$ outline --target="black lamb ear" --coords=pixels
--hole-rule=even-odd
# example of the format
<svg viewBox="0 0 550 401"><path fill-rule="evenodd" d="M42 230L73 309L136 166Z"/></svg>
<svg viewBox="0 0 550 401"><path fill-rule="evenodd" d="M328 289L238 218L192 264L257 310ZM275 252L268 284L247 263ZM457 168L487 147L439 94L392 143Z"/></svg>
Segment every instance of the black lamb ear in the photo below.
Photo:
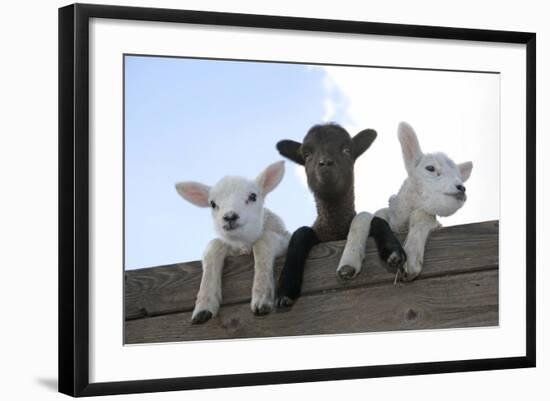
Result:
<svg viewBox="0 0 550 401"><path fill-rule="evenodd" d="M304 165L304 161L300 152L301 143L295 141L289 140L282 140L277 143L276 147L280 154L285 157L291 160L300 165Z"/></svg>
<svg viewBox="0 0 550 401"><path fill-rule="evenodd" d="M353 146L353 154L355 159L356 159L367 150L374 141L376 139L377 135L376 131L372 129L365 129L357 134L352 138Z"/></svg>

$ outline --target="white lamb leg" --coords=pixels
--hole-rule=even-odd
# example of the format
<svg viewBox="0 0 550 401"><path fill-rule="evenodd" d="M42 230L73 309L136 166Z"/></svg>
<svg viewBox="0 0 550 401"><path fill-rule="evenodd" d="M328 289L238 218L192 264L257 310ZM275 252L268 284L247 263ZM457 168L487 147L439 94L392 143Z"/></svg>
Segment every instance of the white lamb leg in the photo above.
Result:
<svg viewBox="0 0 550 401"><path fill-rule="evenodd" d="M284 251L287 241L285 237L272 231L265 231L253 246L253 251L255 263L254 268L254 280L252 289L251 308L255 315L264 315L269 313L273 310L275 296L274 273L274 259Z"/></svg>
<svg viewBox="0 0 550 401"><path fill-rule="evenodd" d="M387 221L390 225L391 226L390 216L389 215L390 209L388 208L381 208L383 209L379 209L375 214L375 216L383 219ZM392 228L393 230L393 227Z"/></svg>
<svg viewBox="0 0 550 401"><path fill-rule="evenodd" d="M366 243L370 231L370 227L373 215L367 212L361 212L355 216L351 224L345 247L340 260L337 270L338 276L343 279L350 279L354 278L360 273L366 252Z"/></svg>
<svg viewBox="0 0 550 401"><path fill-rule="evenodd" d="M196 300L195 307L192 316L192 323L196 324L205 322L217 314L222 298L222 294L221 279L224 261L228 251L227 245L217 238L209 242L203 256L202 263L203 270L200 287Z"/></svg>
<svg viewBox="0 0 550 401"><path fill-rule="evenodd" d="M404 281L410 281L416 278L421 272L423 265L424 252L427 239L431 231L440 227L440 225L437 221L435 216L426 213L420 210L416 210L411 213L409 225L409 232L404 247L407 256L407 260L404 267Z"/></svg>

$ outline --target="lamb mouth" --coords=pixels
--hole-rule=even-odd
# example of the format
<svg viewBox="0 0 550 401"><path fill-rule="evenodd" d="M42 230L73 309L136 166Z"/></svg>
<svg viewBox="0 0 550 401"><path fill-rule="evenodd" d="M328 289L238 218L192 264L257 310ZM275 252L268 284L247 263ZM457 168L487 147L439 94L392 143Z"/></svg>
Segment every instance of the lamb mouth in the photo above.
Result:
<svg viewBox="0 0 550 401"><path fill-rule="evenodd" d="M459 201L465 201L466 199L466 194L465 194L462 192L457 192L455 193L445 193L445 195L450 196L454 198Z"/></svg>
<svg viewBox="0 0 550 401"><path fill-rule="evenodd" d="M233 231L241 227L240 225L233 223L228 223L223 225L223 229L226 231Z"/></svg>

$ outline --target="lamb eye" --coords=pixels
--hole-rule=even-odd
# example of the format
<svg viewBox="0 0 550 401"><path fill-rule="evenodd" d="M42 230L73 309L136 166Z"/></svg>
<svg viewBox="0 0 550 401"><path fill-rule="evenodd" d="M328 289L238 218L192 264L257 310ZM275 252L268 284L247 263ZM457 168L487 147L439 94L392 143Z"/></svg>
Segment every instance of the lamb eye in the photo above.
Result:
<svg viewBox="0 0 550 401"><path fill-rule="evenodd" d="M215 209L217 206L215 202L214 201L210 201L210 207L211 205L212 209Z"/></svg>
<svg viewBox="0 0 550 401"><path fill-rule="evenodd" d="M304 158L305 159L309 158L311 156L311 152L309 151L303 151L302 154Z"/></svg>
<svg viewBox="0 0 550 401"><path fill-rule="evenodd" d="M257 197L258 196L254 193L251 193L248 198L248 201L253 202L255 202Z"/></svg>
<svg viewBox="0 0 550 401"><path fill-rule="evenodd" d="M425 167L427 171L432 172L436 171L435 170L435 167L431 165L429 165Z"/></svg>
<svg viewBox="0 0 550 401"><path fill-rule="evenodd" d="M351 154L351 149L346 147L346 148L343 149L343 153L349 155Z"/></svg>

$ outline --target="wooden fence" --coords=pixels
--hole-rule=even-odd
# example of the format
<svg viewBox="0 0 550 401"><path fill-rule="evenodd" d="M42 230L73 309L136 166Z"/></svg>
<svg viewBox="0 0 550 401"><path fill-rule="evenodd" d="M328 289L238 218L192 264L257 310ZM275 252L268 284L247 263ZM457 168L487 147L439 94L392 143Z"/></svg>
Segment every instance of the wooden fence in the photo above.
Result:
<svg viewBox="0 0 550 401"><path fill-rule="evenodd" d="M420 277L412 282L393 285L394 275L388 272L378 257L372 239L368 240L368 251L362 272L355 280L341 281L335 272L345 241L324 243L314 247L307 262L302 296L289 312L276 312L260 317L254 316L249 308L253 273L253 259L250 255L226 259L223 275L223 302L218 315L203 325L192 325L190 320L201 277L201 262L191 262L129 271L125 272L125 344L179 341L348 333L401 330L491 326L498 325L499 300L498 289L498 243L498 221L485 222L444 228L431 234L426 247L424 268ZM276 260L276 278L282 266L283 257Z"/></svg>

